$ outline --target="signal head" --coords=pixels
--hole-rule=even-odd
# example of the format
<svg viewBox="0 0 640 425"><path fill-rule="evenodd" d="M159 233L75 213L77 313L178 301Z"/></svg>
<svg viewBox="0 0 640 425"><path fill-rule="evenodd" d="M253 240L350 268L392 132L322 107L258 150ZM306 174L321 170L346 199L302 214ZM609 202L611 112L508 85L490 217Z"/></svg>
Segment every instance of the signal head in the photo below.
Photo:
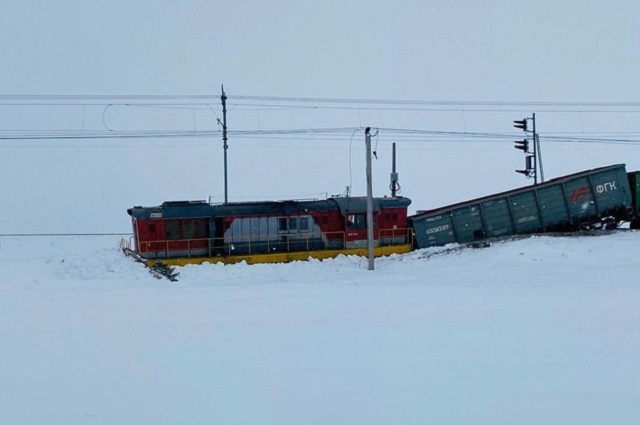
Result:
<svg viewBox="0 0 640 425"><path fill-rule="evenodd" d="M516 141L514 147L514 148L519 149L526 153L528 152L528 148L529 142L527 139L523 139L522 141Z"/></svg>
<svg viewBox="0 0 640 425"><path fill-rule="evenodd" d="M522 119L524 120L514 120L514 127L517 128L521 129L526 132L527 130L527 119Z"/></svg>

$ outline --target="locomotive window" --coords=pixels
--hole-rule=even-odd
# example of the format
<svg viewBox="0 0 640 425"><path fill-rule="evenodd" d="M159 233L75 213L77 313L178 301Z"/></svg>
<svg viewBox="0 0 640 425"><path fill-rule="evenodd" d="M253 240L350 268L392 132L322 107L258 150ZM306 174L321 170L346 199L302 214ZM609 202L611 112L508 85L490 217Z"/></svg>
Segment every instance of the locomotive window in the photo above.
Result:
<svg viewBox="0 0 640 425"><path fill-rule="evenodd" d="M195 231L194 238L208 238L209 236L209 220L207 219L202 219L198 220L195 220Z"/></svg>
<svg viewBox="0 0 640 425"><path fill-rule="evenodd" d="M179 220L167 220L165 225L166 233L166 240L179 240L181 237L181 224Z"/></svg>
<svg viewBox="0 0 640 425"><path fill-rule="evenodd" d="M366 215L364 214L351 214L347 216L347 228L350 229L362 229L366 228Z"/></svg>
<svg viewBox="0 0 640 425"><path fill-rule="evenodd" d="M208 237L208 231L207 227L208 223L206 219L195 219L191 220L184 220L182 223L182 239L199 239Z"/></svg>
<svg viewBox="0 0 640 425"><path fill-rule="evenodd" d="M324 215L322 218L322 222L323 224L327 224L328 222L328 215Z"/></svg>
<svg viewBox="0 0 640 425"><path fill-rule="evenodd" d="M298 227L298 218L296 217L290 217L289 220L289 230L290 232L294 232L297 231Z"/></svg>
<svg viewBox="0 0 640 425"><path fill-rule="evenodd" d="M307 217L300 217L299 220L299 230L302 231L308 231L309 229L309 218Z"/></svg>
<svg viewBox="0 0 640 425"><path fill-rule="evenodd" d="M182 232L182 238L187 239L192 239L194 238L196 226L195 225L195 220L185 220L183 221Z"/></svg>
<svg viewBox="0 0 640 425"><path fill-rule="evenodd" d="M148 232L151 233L155 233L156 231L156 227L155 223L153 223L148 225Z"/></svg>
<svg viewBox="0 0 640 425"><path fill-rule="evenodd" d="M287 218L283 217L279 218L278 219L278 231L281 232L287 232L288 228L288 223Z"/></svg>

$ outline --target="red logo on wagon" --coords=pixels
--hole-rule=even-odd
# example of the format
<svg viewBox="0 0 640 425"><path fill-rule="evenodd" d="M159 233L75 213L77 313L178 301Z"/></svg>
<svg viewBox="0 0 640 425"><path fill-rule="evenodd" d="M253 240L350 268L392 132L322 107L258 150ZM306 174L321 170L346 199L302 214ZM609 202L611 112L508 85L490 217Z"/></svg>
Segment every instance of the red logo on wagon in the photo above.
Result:
<svg viewBox="0 0 640 425"><path fill-rule="evenodd" d="M570 202L575 203L586 197L589 193L589 189L588 186L582 186L572 191L569 198Z"/></svg>

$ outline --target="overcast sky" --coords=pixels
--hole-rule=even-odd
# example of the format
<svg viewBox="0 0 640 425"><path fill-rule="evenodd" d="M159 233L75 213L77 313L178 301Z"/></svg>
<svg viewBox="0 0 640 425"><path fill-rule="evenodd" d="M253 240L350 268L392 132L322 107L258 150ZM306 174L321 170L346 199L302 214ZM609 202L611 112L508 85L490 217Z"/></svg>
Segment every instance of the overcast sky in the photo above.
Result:
<svg viewBox="0 0 640 425"><path fill-rule="evenodd" d="M640 145L623 142L640 140L640 104L622 104L638 101L640 66L640 4L636 1L461 1L455 2L397 1L82 1L8 0L0 3L0 97L0 152L2 156L0 233L129 231L126 208L178 199L224 199L221 140L216 122L222 115L218 98L211 98L207 106L190 99L177 106L125 105L107 97L141 95L219 95L221 83L229 96L229 130L346 128L334 135L251 137L229 135L229 200L264 198L309 198L341 193L350 184L355 194L365 194L362 126L381 128L375 143L379 160L374 162L374 194L387 194L391 142L397 142L402 194L413 199L412 209L431 208L532 183L513 171L524 164L523 154L513 148L513 141L523 135L512 128L512 121L536 113L547 178L612 163L626 163L629 169L640 169ZM43 133L135 130L215 132L211 136L194 138L131 139L11 140L10 136L35 130ZM250 101L240 96L400 100L423 101L416 104L342 104L313 102L294 106L276 100ZM513 134L513 138L403 137L384 128L453 132ZM75 101L44 102L41 97L17 102L7 95L78 95ZM545 141L545 137L562 135L623 141L598 143ZM87 95L105 96L89 102Z"/></svg>

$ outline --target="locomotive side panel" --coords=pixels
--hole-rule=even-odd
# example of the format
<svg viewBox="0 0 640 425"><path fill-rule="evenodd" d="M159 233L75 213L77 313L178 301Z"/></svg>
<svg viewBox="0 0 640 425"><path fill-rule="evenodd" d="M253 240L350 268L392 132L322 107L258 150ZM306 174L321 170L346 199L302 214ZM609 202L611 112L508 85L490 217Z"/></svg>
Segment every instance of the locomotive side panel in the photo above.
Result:
<svg viewBox="0 0 640 425"><path fill-rule="evenodd" d="M223 237L224 241L223 248L224 255L245 255L308 250L325 249L326 245L324 234L311 215L305 215L237 217L230 219Z"/></svg>
<svg viewBox="0 0 640 425"><path fill-rule="evenodd" d="M409 230L407 228L407 208L389 207L383 207L376 221L379 230L375 233L379 236L375 239L379 239L380 245L406 244L410 242Z"/></svg>
<svg viewBox="0 0 640 425"><path fill-rule="evenodd" d="M153 258L166 257L165 228L165 221L162 219L152 218L154 219L133 219L134 226L135 244L137 251L147 258Z"/></svg>
<svg viewBox="0 0 640 425"><path fill-rule="evenodd" d="M165 224L166 253L170 257L195 257L208 255L209 251L209 218L180 218L178 219L166 219Z"/></svg>
<svg viewBox="0 0 640 425"><path fill-rule="evenodd" d="M336 210L329 211L326 217L327 221L326 227L322 227L325 233L328 241L328 248L333 249L342 249L346 248L346 231L345 218L337 208Z"/></svg>

